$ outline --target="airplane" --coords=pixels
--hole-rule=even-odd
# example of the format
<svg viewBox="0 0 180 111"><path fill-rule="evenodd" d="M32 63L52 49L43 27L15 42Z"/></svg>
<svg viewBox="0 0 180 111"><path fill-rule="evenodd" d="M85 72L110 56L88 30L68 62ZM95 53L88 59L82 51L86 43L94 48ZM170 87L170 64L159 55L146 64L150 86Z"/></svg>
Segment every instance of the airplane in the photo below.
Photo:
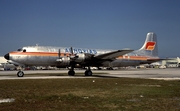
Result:
<svg viewBox="0 0 180 111"><path fill-rule="evenodd" d="M136 66L142 64L149 64L161 60L158 56L157 38L155 33L151 32L150 32L148 33L147 34L146 39L143 46L138 50L125 49L121 50L114 50L92 49L80 48L68 47L64 47L42 46L26 46L21 48L16 51L10 52L8 54L4 55L4 58L8 60L11 63L22 66L55 66L59 68L65 68L65 67L69 69L68 74L70 76L74 76L75 74L74 68L81 67L88 67L85 72L85 76L92 76L92 72L90 68L91 67L119 67L132 66ZM18 77L24 77L24 73L21 69L17 74Z"/></svg>

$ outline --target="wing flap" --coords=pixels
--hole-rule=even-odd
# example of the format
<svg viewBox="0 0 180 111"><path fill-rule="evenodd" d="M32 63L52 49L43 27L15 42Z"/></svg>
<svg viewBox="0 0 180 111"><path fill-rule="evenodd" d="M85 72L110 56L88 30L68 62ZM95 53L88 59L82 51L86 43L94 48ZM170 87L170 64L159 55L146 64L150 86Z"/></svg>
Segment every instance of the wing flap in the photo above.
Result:
<svg viewBox="0 0 180 111"><path fill-rule="evenodd" d="M116 50L118 51L113 51L108 53L102 54L95 56L93 57L100 59L114 59L125 54L132 52L134 50Z"/></svg>

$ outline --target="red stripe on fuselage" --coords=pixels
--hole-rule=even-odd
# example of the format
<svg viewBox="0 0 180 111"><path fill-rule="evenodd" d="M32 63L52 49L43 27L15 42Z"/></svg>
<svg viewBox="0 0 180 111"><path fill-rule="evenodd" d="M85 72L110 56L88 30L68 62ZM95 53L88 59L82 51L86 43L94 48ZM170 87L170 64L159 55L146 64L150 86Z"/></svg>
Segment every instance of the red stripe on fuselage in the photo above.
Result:
<svg viewBox="0 0 180 111"><path fill-rule="evenodd" d="M11 52L10 55L22 55L35 56L59 56L59 53L55 52ZM68 53L60 53L60 56L69 56L72 54Z"/></svg>

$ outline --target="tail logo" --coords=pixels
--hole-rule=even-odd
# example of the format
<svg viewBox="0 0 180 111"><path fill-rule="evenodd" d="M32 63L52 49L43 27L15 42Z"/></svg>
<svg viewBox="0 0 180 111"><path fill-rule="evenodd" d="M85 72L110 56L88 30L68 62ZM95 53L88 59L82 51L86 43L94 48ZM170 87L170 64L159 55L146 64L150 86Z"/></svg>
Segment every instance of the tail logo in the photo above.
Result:
<svg viewBox="0 0 180 111"><path fill-rule="evenodd" d="M154 50L156 42L147 42L146 45L145 49L148 50Z"/></svg>

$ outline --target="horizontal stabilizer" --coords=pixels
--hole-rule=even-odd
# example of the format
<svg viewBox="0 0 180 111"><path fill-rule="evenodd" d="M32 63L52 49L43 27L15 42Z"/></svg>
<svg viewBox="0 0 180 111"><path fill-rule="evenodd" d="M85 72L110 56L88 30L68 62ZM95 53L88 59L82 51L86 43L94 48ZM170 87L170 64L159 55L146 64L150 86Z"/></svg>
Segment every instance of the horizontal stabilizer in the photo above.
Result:
<svg viewBox="0 0 180 111"><path fill-rule="evenodd" d="M172 60L174 59L169 59L165 58L167 59L163 58L165 59L161 58L150 58L152 59L147 59L147 61L158 62L156 61L168 60Z"/></svg>

